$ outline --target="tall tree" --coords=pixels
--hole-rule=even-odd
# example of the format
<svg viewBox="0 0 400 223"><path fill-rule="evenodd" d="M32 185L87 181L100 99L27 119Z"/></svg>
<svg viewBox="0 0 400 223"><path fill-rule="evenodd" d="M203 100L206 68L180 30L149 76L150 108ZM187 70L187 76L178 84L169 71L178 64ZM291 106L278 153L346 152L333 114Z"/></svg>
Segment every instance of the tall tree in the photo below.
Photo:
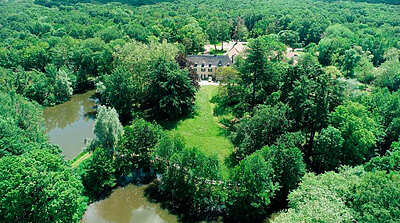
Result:
<svg viewBox="0 0 400 223"><path fill-rule="evenodd" d="M123 134L123 127L120 122L117 113L115 109L104 106L99 106L97 112L97 116L95 122L94 132L96 136L89 147L89 149L94 150L98 147L103 148L107 150L112 154L117 146Z"/></svg>
<svg viewBox="0 0 400 223"><path fill-rule="evenodd" d="M278 184L273 181L274 171L270 162L266 162L263 156L256 152L240 162L233 170L231 176L231 181L232 187L229 193L229 199L227 204L228 210L228 216L235 221L240 221L261 220L265 218L267 213L267 210L275 193L278 188Z"/></svg>
<svg viewBox="0 0 400 223"><path fill-rule="evenodd" d="M281 91L280 100L288 104L291 109L290 117L295 121L294 129L301 130L307 134L307 143L304 147L305 159L309 165L315 133L319 131L328 124L328 114L338 105L342 102L342 88L337 80L332 78L311 55L305 55L299 62L299 64L290 68L290 69L284 78L284 82L280 90Z"/></svg>
<svg viewBox="0 0 400 223"><path fill-rule="evenodd" d="M223 45L224 47L223 42L230 39L229 38L230 24L227 22L223 20L220 20L216 19L208 24L207 29L207 35L208 33L210 43L214 45L216 51L217 49L216 45L221 42L222 44L222 48L220 49L224 50Z"/></svg>
<svg viewBox="0 0 400 223"><path fill-rule="evenodd" d="M341 156L342 152L344 139L343 138L340 130L331 126L327 126L329 127L323 129L317 137L315 141L313 146L312 159L312 166L313 170L319 173L324 173L322 172L334 170L342 164L342 160Z"/></svg>
<svg viewBox="0 0 400 223"><path fill-rule="evenodd" d="M306 170L306 166L303 160L303 156L299 148L293 147L289 147L285 145L274 145L269 147L265 147L260 151L266 161L266 162L270 162L272 167L274 171L274 175L273 179L276 184L279 184L279 189L277 190L273 200L273 204L279 207L284 207L287 201L287 197L290 191L296 189L301 180L304 175Z"/></svg>
<svg viewBox="0 0 400 223"><path fill-rule="evenodd" d="M113 160L113 156L107 150L100 148L95 149L95 150L90 158L85 160L80 166L82 182L85 188L85 192L89 197L93 201L108 195L116 184L115 167Z"/></svg>
<svg viewBox="0 0 400 223"><path fill-rule="evenodd" d="M130 121L133 115L137 116L150 120L162 121L180 118L188 114L192 111L194 104L194 99L196 88L189 77L188 70L180 68L175 59L178 52L177 46L165 42L159 43L152 42L148 45L133 42L125 45L116 55L115 64L117 68L109 77L105 77L103 82L99 83L98 88L101 98L102 103L116 108L124 122Z"/></svg>
<svg viewBox="0 0 400 223"><path fill-rule="evenodd" d="M168 196L171 201L178 209L192 219L207 219L211 220L220 214L223 203L224 194L222 191L224 184L219 183L222 179L221 171L218 160L216 156L208 157L199 150L195 148L191 149L184 149L173 154L169 160L163 161L168 163L160 184L160 189L164 194Z"/></svg>
<svg viewBox="0 0 400 223"><path fill-rule="evenodd" d="M247 58L245 60L243 66L239 68L243 82L246 87L251 86L251 102L252 108L263 102L257 100L257 94L259 90L264 94L269 95L277 89L279 78L279 72L274 72L271 61L282 59L282 55L286 47L281 43L277 41L277 36L270 35L266 36L259 37L250 41L249 46ZM259 85L264 85L262 87Z"/></svg>

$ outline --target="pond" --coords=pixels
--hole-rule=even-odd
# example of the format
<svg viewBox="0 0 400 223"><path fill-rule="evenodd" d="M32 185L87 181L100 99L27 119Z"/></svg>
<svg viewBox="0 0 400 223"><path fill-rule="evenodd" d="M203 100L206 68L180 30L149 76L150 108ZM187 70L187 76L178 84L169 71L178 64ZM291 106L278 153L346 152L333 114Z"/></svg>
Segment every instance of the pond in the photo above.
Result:
<svg viewBox="0 0 400 223"><path fill-rule="evenodd" d="M95 113L96 99L92 98L96 91L92 90L82 94L73 95L70 100L62 104L51 107L45 109L43 114L44 116L45 122L44 122L47 134L51 143L59 145L65 158L69 160L75 157L83 150L85 138L94 138L93 128L94 126Z"/></svg>
<svg viewBox="0 0 400 223"><path fill-rule="evenodd" d="M169 213L168 210L162 209L159 203L151 203L145 196L145 190L148 186L138 186L130 184L124 187L116 189L108 198L91 204L88 208L84 216L83 221L85 223L174 223L178 222L177 217Z"/></svg>

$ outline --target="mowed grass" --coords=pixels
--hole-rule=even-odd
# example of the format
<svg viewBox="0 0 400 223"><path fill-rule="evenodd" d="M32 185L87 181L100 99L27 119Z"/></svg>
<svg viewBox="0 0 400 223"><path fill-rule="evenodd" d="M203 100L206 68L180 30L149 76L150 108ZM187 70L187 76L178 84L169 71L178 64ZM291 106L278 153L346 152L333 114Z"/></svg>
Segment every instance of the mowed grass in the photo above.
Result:
<svg viewBox="0 0 400 223"><path fill-rule="evenodd" d="M208 155L217 155L222 165L225 158L231 153L233 146L228 138L225 137L224 130L218 124L218 117L213 116L213 109L215 105L210 102L211 98L217 93L218 86L201 86L196 96L195 116L179 121L176 126L176 127L170 130L173 133L177 133L183 137L187 146L190 147L196 147Z"/></svg>

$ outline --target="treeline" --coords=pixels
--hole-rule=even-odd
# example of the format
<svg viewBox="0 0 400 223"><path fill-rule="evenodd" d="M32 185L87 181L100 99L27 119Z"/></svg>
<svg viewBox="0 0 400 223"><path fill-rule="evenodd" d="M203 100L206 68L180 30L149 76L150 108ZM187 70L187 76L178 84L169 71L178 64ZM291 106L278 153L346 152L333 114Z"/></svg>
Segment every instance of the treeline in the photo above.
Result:
<svg viewBox="0 0 400 223"><path fill-rule="evenodd" d="M55 0L35 0L34 3L48 7L55 7L69 5L73 5L79 3L101 3L118 2L129 5L134 6L138 6L145 5L154 4L162 2L172 2L175 0L119 0L115 1L101 0L69 0L65 1Z"/></svg>
<svg viewBox="0 0 400 223"><path fill-rule="evenodd" d="M398 0L347 0L349 1L358 2L375 3L381 3L388 4L399 5L400 3L400 1ZM323 0L329 2L334 2L338 0L336 0Z"/></svg>

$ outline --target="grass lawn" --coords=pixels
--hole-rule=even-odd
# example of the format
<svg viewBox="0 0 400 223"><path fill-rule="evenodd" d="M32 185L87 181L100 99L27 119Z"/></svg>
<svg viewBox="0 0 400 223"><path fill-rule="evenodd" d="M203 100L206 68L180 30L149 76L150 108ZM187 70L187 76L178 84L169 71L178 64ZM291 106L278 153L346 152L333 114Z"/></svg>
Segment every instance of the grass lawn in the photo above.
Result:
<svg viewBox="0 0 400 223"><path fill-rule="evenodd" d="M186 145L189 147L197 147L207 154L216 154L223 165L224 159L231 153L233 146L229 140L224 134L224 130L218 125L218 118L213 115L213 110L214 104L210 103L210 99L217 93L218 86L201 86L196 97L196 111L194 116L180 121L177 123L176 127L170 130L171 132L179 134L184 137Z"/></svg>

